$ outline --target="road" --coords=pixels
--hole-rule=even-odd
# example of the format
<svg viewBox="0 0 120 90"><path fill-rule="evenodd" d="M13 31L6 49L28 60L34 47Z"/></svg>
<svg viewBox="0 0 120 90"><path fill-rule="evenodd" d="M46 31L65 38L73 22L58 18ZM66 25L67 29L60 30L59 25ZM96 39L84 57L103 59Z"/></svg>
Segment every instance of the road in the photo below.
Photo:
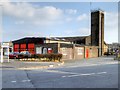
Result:
<svg viewBox="0 0 120 90"><path fill-rule="evenodd" d="M2 70L2 84L3 88L118 88L118 63L109 57L104 57L100 58L95 58L93 61L92 59L88 61L86 60L80 61L82 60L77 60L76 62L72 61L72 62L70 61L66 62L63 66L51 68L46 69L28 70L18 70L11 67L11 68L9 67Z"/></svg>

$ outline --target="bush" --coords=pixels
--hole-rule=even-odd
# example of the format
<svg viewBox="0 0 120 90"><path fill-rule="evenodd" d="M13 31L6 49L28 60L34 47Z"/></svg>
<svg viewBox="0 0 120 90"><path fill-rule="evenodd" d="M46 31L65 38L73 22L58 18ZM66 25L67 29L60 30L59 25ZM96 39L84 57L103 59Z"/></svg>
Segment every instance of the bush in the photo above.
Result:
<svg viewBox="0 0 120 90"><path fill-rule="evenodd" d="M59 62L62 58L62 54L56 54L50 53L52 54L34 54L30 56L32 57L26 57L29 58L33 59L31 58L40 59L41 60L42 59L50 61L55 60L53 61L58 60ZM23 59L26 58L25 56L21 55L19 55L19 58Z"/></svg>
<svg viewBox="0 0 120 90"><path fill-rule="evenodd" d="M40 58L44 58L46 60L52 61L52 60L56 61L54 60L59 60L59 62L62 58L62 54L56 54L50 53L52 54L36 54L37 58L42 59Z"/></svg>

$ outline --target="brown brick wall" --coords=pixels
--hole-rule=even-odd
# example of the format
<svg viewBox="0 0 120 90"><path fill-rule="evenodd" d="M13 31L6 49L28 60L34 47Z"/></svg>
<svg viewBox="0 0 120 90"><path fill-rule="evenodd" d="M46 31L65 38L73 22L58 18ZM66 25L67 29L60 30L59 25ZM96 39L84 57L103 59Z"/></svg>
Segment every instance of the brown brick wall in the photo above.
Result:
<svg viewBox="0 0 120 90"><path fill-rule="evenodd" d="M75 47L74 54L74 59L83 59L84 57L84 47Z"/></svg>
<svg viewBox="0 0 120 90"><path fill-rule="evenodd" d="M85 58L87 58L87 49L88 51L88 58L93 58L98 57L98 46L85 46Z"/></svg>
<svg viewBox="0 0 120 90"><path fill-rule="evenodd" d="M82 46L78 45L66 44L50 43L46 43L48 44L40 44L35 46L37 47L52 48L53 49L53 53L59 53L63 54L63 59L62 57L63 60L78 59L82 59L87 58L86 56L87 54L86 50L87 51L88 49L88 58L91 58L98 57L98 46Z"/></svg>
<svg viewBox="0 0 120 90"><path fill-rule="evenodd" d="M60 47L60 51L63 55L63 59L83 59L84 57L84 46L79 46L75 45L77 46L70 44L71 45L65 44L61 44Z"/></svg>
<svg viewBox="0 0 120 90"><path fill-rule="evenodd" d="M63 55L62 59L67 59L65 60L69 59L67 60L72 59L73 59L73 48L62 47L61 49L60 47L60 53L64 54Z"/></svg>

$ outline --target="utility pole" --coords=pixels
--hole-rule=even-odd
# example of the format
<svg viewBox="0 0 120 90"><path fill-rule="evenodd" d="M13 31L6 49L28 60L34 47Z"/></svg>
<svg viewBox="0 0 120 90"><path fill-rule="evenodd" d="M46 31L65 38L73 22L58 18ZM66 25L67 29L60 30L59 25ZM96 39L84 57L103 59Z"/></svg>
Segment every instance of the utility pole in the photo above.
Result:
<svg viewBox="0 0 120 90"><path fill-rule="evenodd" d="M2 11L3 9L2 2L0 2L0 38L1 50L1 63L3 63L3 53L2 40Z"/></svg>

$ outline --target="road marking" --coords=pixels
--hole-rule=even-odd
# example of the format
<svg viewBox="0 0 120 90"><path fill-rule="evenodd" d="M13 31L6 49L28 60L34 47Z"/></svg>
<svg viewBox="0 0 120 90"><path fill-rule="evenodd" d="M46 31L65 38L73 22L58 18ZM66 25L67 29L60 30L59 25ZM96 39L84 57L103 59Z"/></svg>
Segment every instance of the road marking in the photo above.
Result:
<svg viewBox="0 0 120 90"><path fill-rule="evenodd" d="M20 82L30 82L32 80L23 80Z"/></svg>
<svg viewBox="0 0 120 90"><path fill-rule="evenodd" d="M10 82L15 83L17 81L12 81Z"/></svg>
<svg viewBox="0 0 120 90"><path fill-rule="evenodd" d="M49 72L56 73L69 74L79 74L77 73L67 72L54 70L47 70L44 72Z"/></svg>
<svg viewBox="0 0 120 90"><path fill-rule="evenodd" d="M19 81L22 82L30 82L32 80L21 80L23 81ZM11 81L12 83L16 83L18 81Z"/></svg>
<svg viewBox="0 0 120 90"><path fill-rule="evenodd" d="M98 72L100 73L96 73L99 74L106 74L108 72Z"/></svg>
<svg viewBox="0 0 120 90"><path fill-rule="evenodd" d="M81 74L79 75L84 76L95 75L97 73L90 73L86 74Z"/></svg>
<svg viewBox="0 0 120 90"><path fill-rule="evenodd" d="M66 76L62 76L62 78L68 77L72 77L83 76L88 76L95 75L106 74L108 72L100 72L96 73L90 73L82 74L70 75Z"/></svg>
<svg viewBox="0 0 120 90"><path fill-rule="evenodd" d="M80 76L84 76L95 75L95 73L89 73L85 74L79 74L66 76L61 76L64 77L73 77Z"/></svg>
<svg viewBox="0 0 120 90"><path fill-rule="evenodd" d="M106 74L108 72L104 72L92 73L81 74L77 73L67 72L54 70L46 70L46 72L58 73L67 74L73 74L75 75L63 76L61 77L69 77L82 76L86 76L98 74L98 75L101 74Z"/></svg>
<svg viewBox="0 0 120 90"><path fill-rule="evenodd" d="M63 78L68 76L62 76Z"/></svg>

